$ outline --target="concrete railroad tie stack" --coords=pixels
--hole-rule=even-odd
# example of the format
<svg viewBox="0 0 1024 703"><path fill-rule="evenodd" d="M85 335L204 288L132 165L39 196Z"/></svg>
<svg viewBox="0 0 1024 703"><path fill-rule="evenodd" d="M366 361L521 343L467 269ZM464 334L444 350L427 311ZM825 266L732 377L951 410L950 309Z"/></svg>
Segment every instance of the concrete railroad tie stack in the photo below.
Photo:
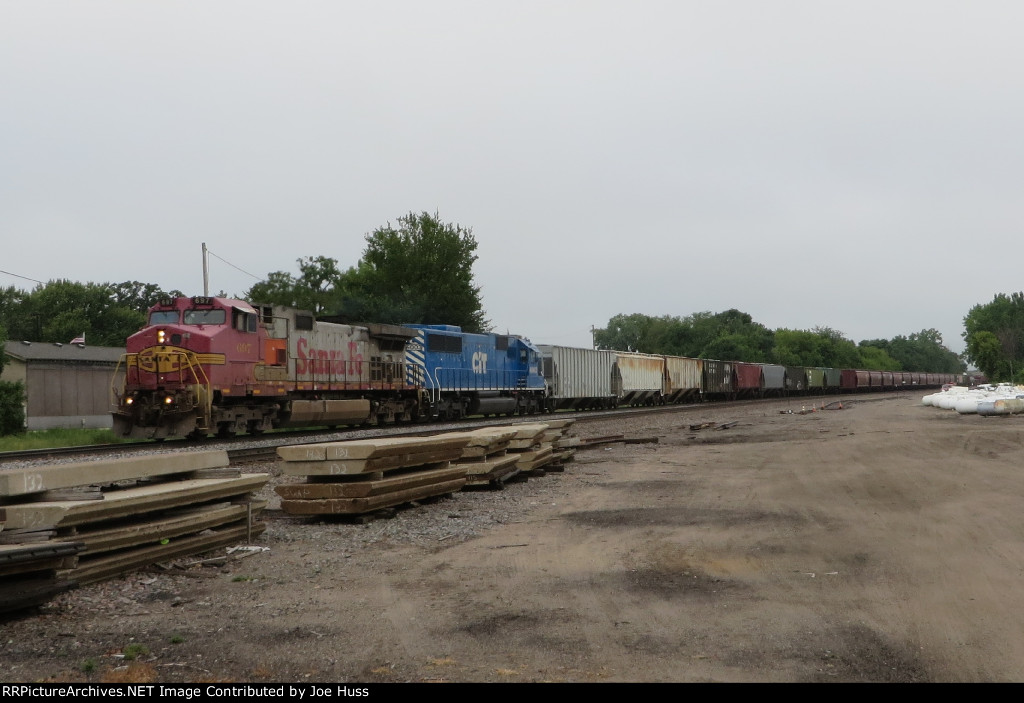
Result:
<svg viewBox="0 0 1024 703"><path fill-rule="evenodd" d="M278 485L275 489L282 499L281 507L284 512L295 515L359 515L406 503L461 490L466 481L466 469L451 465L451 460L459 459L470 437L465 433L422 438L383 438L280 447L278 451L279 465L285 475L308 477L306 483Z"/></svg>
<svg viewBox="0 0 1024 703"><path fill-rule="evenodd" d="M231 468L225 451L205 451L56 465L3 472L0 481L0 612L37 605L67 587L99 581L131 570L234 543L249 541L266 527L256 520L266 503L252 498L269 480L269 474L243 474Z"/></svg>

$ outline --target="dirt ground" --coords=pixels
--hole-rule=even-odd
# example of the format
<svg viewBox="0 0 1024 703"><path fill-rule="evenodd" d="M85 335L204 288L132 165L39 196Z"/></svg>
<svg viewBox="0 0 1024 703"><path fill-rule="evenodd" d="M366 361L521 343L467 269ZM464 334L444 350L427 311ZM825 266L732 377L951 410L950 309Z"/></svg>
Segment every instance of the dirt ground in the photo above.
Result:
<svg viewBox="0 0 1024 703"><path fill-rule="evenodd" d="M510 485L504 491L464 492L363 525L268 516L269 529L257 542L269 550L216 567L194 566L185 573L150 571L65 593L38 613L0 623L0 681L317 682L985 682L1024 681L1024 418L969 417L920 405L920 395L844 398L844 408L799 415L800 399L741 406L697 407L677 413L579 427L579 435L657 436L658 444L617 444L581 451L565 471ZM738 423L727 429L689 429L702 422Z"/></svg>

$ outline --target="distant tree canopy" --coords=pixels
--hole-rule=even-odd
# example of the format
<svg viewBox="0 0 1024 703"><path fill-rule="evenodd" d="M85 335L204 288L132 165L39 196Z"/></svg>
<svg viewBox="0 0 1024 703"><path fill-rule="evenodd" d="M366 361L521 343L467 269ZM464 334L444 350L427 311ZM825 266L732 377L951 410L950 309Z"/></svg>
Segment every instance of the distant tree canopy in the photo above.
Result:
<svg viewBox="0 0 1024 703"><path fill-rule="evenodd" d="M992 381L1024 382L1024 292L995 295L991 303L975 305L964 318L966 349L967 357Z"/></svg>
<svg viewBox="0 0 1024 703"><path fill-rule="evenodd" d="M123 346L127 337L135 332L143 325L147 308L160 298L172 295L182 295L179 291L164 292L157 286L134 281L113 284L82 283L61 279L39 285L29 293L12 287L0 290L0 325L5 329L7 338L41 342L65 343L84 334L88 344L99 346Z"/></svg>
<svg viewBox="0 0 1024 703"><path fill-rule="evenodd" d="M606 328L594 331L594 341L599 348L722 360L833 368L856 368L874 370L908 370L951 373L962 372L963 366L957 355L944 347L939 333L933 329L892 340L872 340L856 345L839 332L827 327L817 327L811 330L778 329L773 332L741 311L731 309L721 313L700 312L684 317L667 316L653 317L641 314L617 315L611 318Z"/></svg>
<svg viewBox="0 0 1024 703"><path fill-rule="evenodd" d="M245 295L247 300L254 302L283 305L311 311L317 314L323 314L336 306L339 296L337 292L342 276L336 260L323 256L299 258L298 263L300 275L295 277L284 271L271 272L265 280L252 286Z"/></svg>
<svg viewBox="0 0 1024 703"><path fill-rule="evenodd" d="M356 265L342 272L335 259L321 256L299 260L300 276L296 277L281 271L269 274L267 280L253 286L246 294L251 301L302 307L324 316L333 316L349 322L448 324L457 325L469 332L484 332L490 326L484 315L479 287L474 284L472 267L476 259L477 243L470 229L441 222L438 217L424 212L398 218L396 227L389 223L366 236L366 248Z"/></svg>

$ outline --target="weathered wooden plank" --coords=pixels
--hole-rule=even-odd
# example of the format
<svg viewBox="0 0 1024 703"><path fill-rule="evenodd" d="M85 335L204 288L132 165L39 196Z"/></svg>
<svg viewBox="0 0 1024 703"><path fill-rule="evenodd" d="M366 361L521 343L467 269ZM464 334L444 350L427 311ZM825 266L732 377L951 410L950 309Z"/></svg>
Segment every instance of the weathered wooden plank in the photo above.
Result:
<svg viewBox="0 0 1024 703"><path fill-rule="evenodd" d="M419 452L378 457L367 459L311 461L298 461L278 462L283 474L297 476L339 476L388 471L419 466L458 459L461 457L462 447L436 449Z"/></svg>
<svg viewBox="0 0 1024 703"><path fill-rule="evenodd" d="M447 466L439 469L410 472L377 480L291 484L284 484L275 487L275 492L283 498L289 500L301 500L366 497L415 488L426 485L463 478L467 472L460 466Z"/></svg>
<svg viewBox="0 0 1024 703"><path fill-rule="evenodd" d="M219 479L193 479L138 486L107 492L103 501L76 501L42 502L3 506L0 510L0 519L10 527L40 529L81 525L105 519L119 518L141 513L240 495L259 490L269 480L269 474L247 474L237 478Z"/></svg>
<svg viewBox="0 0 1024 703"><path fill-rule="evenodd" d="M500 469L495 470L487 474L467 475L467 486L489 485L502 487L503 483L513 479L521 473L520 469L515 465L511 465Z"/></svg>
<svg viewBox="0 0 1024 703"><path fill-rule="evenodd" d="M444 449L461 448L469 441L465 433L453 433L447 436L435 437L382 438L289 446L277 448L278 457L285 462L301 461L301 462L338 460L345 461L359 460Z"/></svg>
<svg viewBox="0 0 1024 703"><path fill-rule="evenodd" d="M500 471L508 467L514 467L516 463L520 460L520 456L516 454L507 454L500 457L486 461L464 462L454 465L464 469L468 478L479 476L486 476L491 474L495 471Z"/></svg>
<svg viewBox="0 0 1024 703"><path fill-rule="evenodd" d="M532 439L544 433L548 428L547 423L526 423L513 426L517 429L515 437L516 440Z"/></svg>
<svg viewBox="0 0 1024 703"><path fill-rule="evenodd" d="M469 433L471 437L467 446L486 446L496 443L506 442L516 437L517 431L514 427L503 426L501 427L494 427L480 428Z"/></svg>
<svg viewBox="0 0 1024 703"><path fill-rule="evenodd" d="M324 515L328 514L347 515L356 515L460 490L467 483L465 478L455 479L411 489L362 498L345 498L302 500L282 500L281 507L284 512L295 515Z"/></svg>
<svg viewBox="0 0 1024 703"><path fill-rule="evenodd" d="M187 472L228 466L229 462L226 451L214 450L198 452L180 452L169 455L165 454L54 465L13 470L0 473L0 496L11 497L57 489L96 484L106 484L118 481Z"/></svg>
<svg viewBox="0 0 1024 703"><path fill-rule="evenodd" d="M552 446L547 446L528 451L512 454L521 462L530 462L542 457L549 457L553 452Z"/></svg>
<svg viewBox="0 0 1024 703"><path fill-rule="evenodd" d="M461 450L461 458L473 458L489 456L500 452L503 453L509 448L510 440L506 440L494 444L483 446L468 446Z"/></svg>
<svg viewBox="0 0 1024 703"><path fill-rule="evenodd" d="M528 461L521 461L517 462L516 467L522 472L528 472L545 466L551 462L551 455L547 455Z"/></svg>

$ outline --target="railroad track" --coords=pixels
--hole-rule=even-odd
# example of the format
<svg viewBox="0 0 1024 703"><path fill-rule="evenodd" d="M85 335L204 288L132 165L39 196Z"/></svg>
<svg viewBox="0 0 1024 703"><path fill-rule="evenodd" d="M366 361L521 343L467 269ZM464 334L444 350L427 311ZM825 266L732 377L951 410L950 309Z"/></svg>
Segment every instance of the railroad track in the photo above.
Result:
<svg viewBox="0 0 1024 703"><path fill-rule="evenodd" d="M737 407L787 400L795 404L841 398L846 402L892 397L892 393L879 393L868 396L859 395L855 398L845 395L756 399L669 405L596 411L560 412L553 416L544 414L509 417L472 418L460 421L389 425L380 427L273 433L265 435L246 435L230 438L215 438L204 441L178 439L155 442L138 442L0 452L0 472L8 465L21 462L44 463L48 461L65 462L76 457L99 459L111 454L133 455L138 453L206 449L225 449L232 463L274 460L278 447L287 445L379 437L420 436L501 424L541 422L551 417L573 417L579 425L616 417L668 413L693 413L726 407Z"/></svg>

